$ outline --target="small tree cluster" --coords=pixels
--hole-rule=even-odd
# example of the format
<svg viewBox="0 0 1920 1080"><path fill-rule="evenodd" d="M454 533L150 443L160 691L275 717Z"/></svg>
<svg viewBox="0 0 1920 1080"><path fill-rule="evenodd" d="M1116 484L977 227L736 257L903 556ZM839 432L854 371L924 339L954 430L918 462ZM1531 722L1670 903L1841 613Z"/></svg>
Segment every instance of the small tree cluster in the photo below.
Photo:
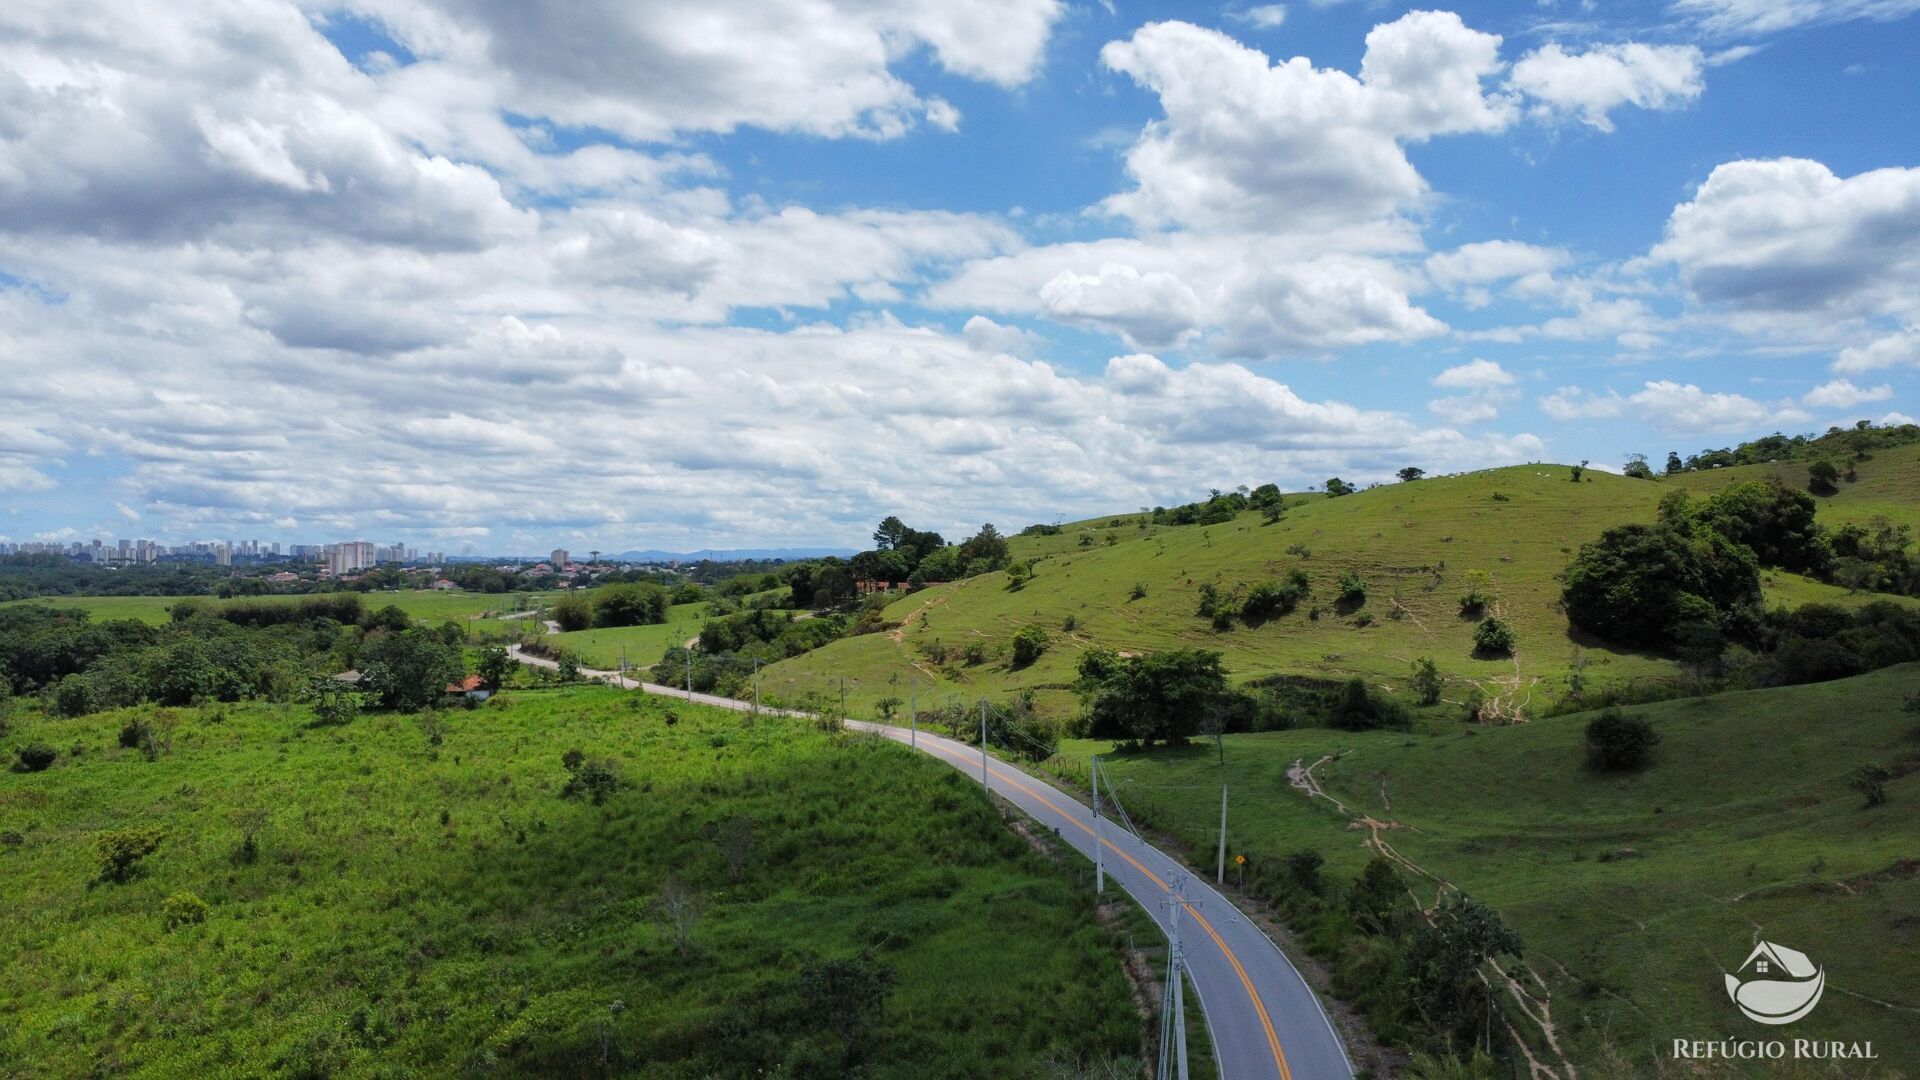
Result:
<svg viewBox="0 0 1920 1080"><path fill-rule="evenodd" d="M1589 764L1597 770L1614 772L1635 770L1645 766L1662 738L1643 717L1628 714L1610 707L1588 724L1584 732Z"/></svg>
<svg viewBox="0 0 1920 1080"><path fill-rule="evenodd" d="M1512 653L1515 641L1514 633L1506 622L1496 617L1487 617L1477 625L1474 632L1475 653L1486 656L1504 656Z"/></svg>
<svg viewBox="0 0 1920 1080"><path fill-rule="evenodd" d="M1037 626L1027 626L1015 634L1012 640L1012 663L1015 668L1023 668L1034 664L1046 650L1050 642L1050 637L1045 630Z"/></svg>

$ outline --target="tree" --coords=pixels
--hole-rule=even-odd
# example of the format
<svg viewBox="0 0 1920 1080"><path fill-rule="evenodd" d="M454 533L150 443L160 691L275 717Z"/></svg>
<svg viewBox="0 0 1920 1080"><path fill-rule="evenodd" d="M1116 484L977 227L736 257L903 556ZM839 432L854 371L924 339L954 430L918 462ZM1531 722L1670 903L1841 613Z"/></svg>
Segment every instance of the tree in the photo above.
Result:
<svg viewBox="0 0 1920 1080"><path fill-rule="evenodd" d="M1367 596L1367 587L1365 581L1356 571L1348 570L1342 572L1338 580L1338 602L1347 607L1357 607L1365 603Z"/></svg>
<svg viewBox="0 0 1920 1080"><path fill-rule="evenodd" d="M1254 509L1263 510L1284 505L1284 497L1276 483L1264 483L1252 489L1248 496L1248 505Z"/></svg>
<svg viewBox="0 0 1920 1080"><path fill-rule="evenodd" d="M1583 480L1586 469L1589 464L1589 459L1582 459L1578 464L1572 467L1570 480L1575 483L1579 483Z"/></svg>
<svg viewBox="0 0 1920 1080"><path fill-rule="evenodd" d="M1394 864L1383 856L1376 855L1368 863L1347 895L1350 914L1363 931L1376 935L1384 933L1393 925L1395 914L1407 903L1407 890Z"/></svg>
<svg viewBox="0 0 1920 1080"><path fill-rule="evenodd" d="M1831 462L1826 460L1814 461L1808 468L1809 480L1809 491L1816 495L1830 496L1838 492L1837 481L1840 475L1838 468Z"/></svg>
<svg viewBox="0 0 1920 1080"><path fill-rule="evenodd" d="M1475 652L1483 655L1494 656L1508 655L1512 652L1514 644L1514 634L1509 625L1498 617L1488 617L1477 625L1474 634Z"/></svg>
<svg viewBox="0 0 1920 1080"><path fill-rule="evenodd" d="M1410 482L1423 478L1425 474L1424 469L1417 467L1409 466L1398 470L1397 475L1400 481L1405 482Z"/></svg>
<svg viewBox="0 0 1920 1080"><path fill-rule="evenodd" d="M871 536L877 549L890 551L898 550L911 531L899 517L890 515L881 521Z"/></svg>
<svg viewBox="0 0 1920 1080"><path fill-rule="evenodd" d="M1652 469L1648 463L1646 455L1637 453L1630 455L1623 467L1622 471L1623 475L1630 478L1649 480L1655 478Z"/></svg>
<svg viewBox="0 0 1920 1080"><path fill-rule="evenodd" d="M492 644L483 650L478 665L478 671L489 689L497 691L504 685L509 674L515 666L515 662L505 647Z"/></svg>
<svg viewBox="0 0 1920 1080"><path fill-rule="evenodd" d="M969 575L980 572L987 572L1005 567L1009 558L1007 541L991 523L987 523L972 537L960 545L959 561L965 573Z"/></svg>
<svg viewBox="0 0 1920 1080"><path fill-rule="evenodd" d="M1198 719L1216 708L1229 691L1220 652L1195 649L1172 649L1136 657L1120 658L1098 649L1084 654L1079 668L1083 695L1090 699L1091 733L1097 737L1130 738L1151 746L1152 742L1183 743L1195 732Z"/></svg>
<svg viewBox="0 0 1920 1080"><path fill-rule="evenodd" d="M308 695L313 707L315 724L325 726L342 726L350 723L358 716L361 704L361 695L353 686L332 677L320 676L310 680Z"/></svg>
<svg viewBox="0 0 1920 1080"><path fill-rule="evenodd" d="M734 814L721 829L716 843L728 868L730 880L738 883L752 854L754 843L754 831L752 819L742 814Z"/></svg>
<svg viewBox="0 0 1920 1080"><path fill-rule="evenodd" d="M1445 681L1432 658L1422 657L1414 661L1412 683L1421 704L1431 705L1439 701Z"/></svg>
<svg viewBox="0 0 1920 1080"><path fill-rule="evenodd" d="M1014 668L1024 668L1036 662L1047 648L1050 640L1047 631L1037 626L1027 626L1015 634L1012 643L1012 663Z"/></svg>
<svg viewBox="0 0 1920 1080"><path fill-rule="evenodd" d="M424 627L412 627L402 632L376 634L363 649L364 681L382 706L405 711L416 711L438 701L448 685L464 677L464 666L458 649L446 643Z"/></svg>
<svg viewBox="0 0 1920 1080"><path fill-rule="evenodd" d="M1422 922L1407 952L1406 966L1415 1002L1421 1013L1442 1031L1454 1032L1466 1017L1480 1015L1469 1007L1476 993L1484 994L1487 988L1478 975L1481 964L1497 955L1523 956L1523 946L1519 936L1506 926L1492 909L1457 892L1445 896L1429 922Z"/></svg>
<svg viewBox="0 0 1920 1080"><path fill-rule="evenodd" d="M26 772L43 772L52 765L57 757L57 751L52 747L43 743L32 743L15 748L18 762L18 770Z"/></svg>
<svg viewBox="0 0 1920 1080"><path fill-rule="evenodd" d="M1675 475L1685 470L1683 463L1677 452L1670 451L1667 456L1664 470L1667 475Z"/></svg>
<svg viewBox="0 0 1920 1080"><path fill-rule="evenodd" d="M1294 883L1304 891L1312 895L1318 895L1323 891L1324 883L1321 877L1321 869L1325 862L1324 857L1317 851L1309 849L1291 853L1286 858L1287 873Z"/></svg>
<svg viewBox="0 0 1920 1080"><path fill-rule="evenodd" d="M1324 486L1325 493L1331 497L1345 496L1354 492L1356 489L1336 476L1327 480Z"/></svg>
<svg viewBox="0 0 1920 1080"><path fill-rule="evenodd" d="M708 907L707 896L675 877L668 879L658 899L658 906L673 938L675 947L683 962L691 958L693 950L692 933Z"/></svg>
<svg viewBox="0 0 1920 1080"><path fill-rule="evenodd" d="M1643 717L1627 714L1616 708L1608 708L1586 726L1585 735L1589 765L1600 771L1630 771L1644 767L1662 738Z"/></svg>
<svg viewBox="0 0 1920 1080"><path fill-rule="evenodd" d="M1664 523L1656 525L1631 524L1608 529L1598 539L1583 546L1563 574L1562 599L1570 621L1578 628L1624 644L1660 647L1671 645L1683 623L1758 603L1760 596L1759 568L1751 549L1731 542L1711 528L1685 532L1684 526Z"/></svg>
<svg viewBox="0 0 1920 1080"><path fill-rule="evenodd" d="M575 632L590 628L593 623L594 613L592 601L586 595L579 593L570 593L555 602L548 613L563 632Z"/></svg>
<svg viewBox="0 0 1920 1080"><path fill-rule="evenodd" d="M620 584L600 587L596 590L593 605L593 624L598 627L621 627L665 623L671 598L665 588L652 584Z"/></svg>
<svg viewBox="0 0 1920 1080"><path fill-rule="evenodd" d="M1732 542L1751 548L1759 564L1822 577L1831 569L1834 557L1833 547L1824 527L1815 521L1817 502L1811 495L1776 482L1744 481L1731 485L1691 510L1694 525L1709 527Z"/></svg>

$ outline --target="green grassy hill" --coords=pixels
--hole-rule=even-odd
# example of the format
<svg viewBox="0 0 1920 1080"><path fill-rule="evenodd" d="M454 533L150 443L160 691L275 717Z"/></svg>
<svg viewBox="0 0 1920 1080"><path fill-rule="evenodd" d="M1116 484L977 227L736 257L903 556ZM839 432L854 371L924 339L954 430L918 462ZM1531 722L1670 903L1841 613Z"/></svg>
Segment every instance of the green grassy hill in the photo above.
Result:
<svg viewBox="0 0 1920 1080"><path fill-rule="evenodd" d="M1358 675L1381 687L1400 687L1414 658L1430 655L1449 679L1448 700L1460 700L1475 686L1507 715L1531 715L1563 691L1578 649L1589 685L1677 674L1674 664L1575 635L1560 609L1558 575L1580 546L1614 524L1651 521L1668 484L1592 472L1578 485L1564 466L1534 464L1385 486L1339 498L1300 498L1275 525L1250 512L1222 525L1140 528L1137 515L1066 525L1059 534L1014 539L1015 561L1036 559L1032 581L1011 592L1004 572L930 588L895 601L885 613L899 629L847 639L767 669L765 692L798 699L848 678L850 700L865 707L884 695L904 696L910 679L932 700L1034 691L1044 707L1066 711L1079 654L1095 643L1133 653L1183 646L1219 649L1237 680L1280 673L1340 678ZM1196 611L1203 582L1230 588L1280 578L1296 568L1310 577L1313 595L1293 613L1258 626L1217 632ZM1517 636L1516 656L1489 661L1472 655L1473 619L1461 617L1458 601L1479 574ZM1771 602L1845 599L1845 590L1775 572L1766 581ZM1020 671L1009 667L1010 638L1027 624L1046 629L1054 643L1038 662ZM1349 570L1366 580L1368 601L1350 612L1336 607L1337 582ZM987 647L987 662L970 666L956 657L973 642ZM928 656L936 641L953 656L943 665ZM1892 451L1867 465L1894 466Z"/></svg>
<svg viewBox="0 0 1920 1080"><path fill-rule="evenodd" d="M1909 526L1920 534L1920 444L1875 451L1869 460L1850 463L1843 458L1834 462L1843 469L1852 463L1858 477L1852 482L1841 481L1837 494L1819 499L1819 518L1831 528L1844 524L1866 525L1876 516ZM1742 480L1774 480L1805 491L1808 485L1807 460L1791 460L1675 474L1663 482L1698 493L1711 493Z"/></svg>
<svg viewBox="0 0 1920 1080"><path fill-rule="evenodd" d="M809 726L591 687L559 692L509 692L480 709L422 716L368 715L343 728L311 728L307 709L259 705L105 713L69 721L17 714L0 754L37 740L61 751L50 771L0 776L0 1075L258 1076L415 1075L650 1076L843 1075L838 1041L799 986L807 964L868 953L898 974L885 1014L860 1041L870 1077L1039 1075L1050 1062L1138 1057L1142 1027L1114 940L1094 917L1084 867L1052 863L1015 836L967 778L891 742L826 735ZM98 881L94 842L107 830L152 827L166 836L130 882ZM609 760L624 782L602 804L561 797L566 750ZM661 905L676 879L704 906L683 954ZM165 748L153 759L118 744L121 725L138 716L159 727ZM241 854L247 827L257 829L257 855Z"/></svg>
<svg viewBox="0 0 1920 1080"><path fill-rule="evenodd" d="M1495 729L1459 726L1437 735L1309 730L1226 736L1224 771L1211 744L1102 758L1133 815L1183 839L1211 869L1223 777L1231 792L1230 847L1260 867L1309 847L1326 856L1328 877L1351 882L1378 844L1496 908L1526 941L1528 965L1550 987L1557 1033L1577 1063L1595 1065L1609 1047L1637 1063L1624 1074L1650 1072L1676 1038L1762 1038L1780 1034L1744 1020L1727 1001L1721 980L1762 937L1804 951L1828 968L1830 986L1814 1016L1793 1026L1788 1036L1873 1041L1886 1069L1920 1072L1920 1043L1912 1038L1920 1008L1920 817L1920 717L1902 708L1903 697L1920 690L1920 664L1830 683L1674 701L1630 710L1648 718L1663 738L1650 769L1627 775L1593 774L1583 764L1584 713ZM1871 760L1893 770L1887 804L1869 809L1845 781L1853 767ZM1054 762L1066 776L1083 777L1086 756L1108 751L1106 743L1074 742ZM1288 784L1288 767L1314 763L1313 777L1349 814ZM1433 903L1435 884L1408 870L1423 904Z"/></svg>

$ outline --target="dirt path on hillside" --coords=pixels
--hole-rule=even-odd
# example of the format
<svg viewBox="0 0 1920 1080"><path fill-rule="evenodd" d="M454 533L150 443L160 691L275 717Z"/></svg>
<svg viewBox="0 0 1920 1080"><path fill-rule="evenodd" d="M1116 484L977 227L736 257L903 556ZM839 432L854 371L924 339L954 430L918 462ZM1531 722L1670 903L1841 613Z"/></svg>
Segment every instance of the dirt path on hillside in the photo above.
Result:
<svg viewBox="0 0 1920 1080"><path fill-rule="evenodd" d="M1508 1018L1502 1020L1527 1063L1529 1080L1577 1080L1578 1073L1561 1046L1558 1029L1553 1017L1551 989L1530 965L1516 960L1516 970L1526 975L1526 980L1488 960L1479 976L1492 992L1496 983L1504 987L1515 1008L1538 1029L1554 1062L1544 1061ZM1386 832L1407 827L1392 819L1383 820L1352 809L1325 791L1313 770L1342 757L1345 752L1323 756L1310 765L1298 758L1287 770L1288 784L1308 798L1328 801L1349 823L1349 829L1367 831L1363 845L1416 877L1432 882L1436 891L1430 907L1409 887L1408 892L1430 925L1448 890L1459 891L1451 882L1425 869L1397 850L1386 838ZM1380 780L1381 801L1390 809L1384 774Z"/></svg>
<svg viewBox="0 0 1920 1080"><path fill-rule="evenodd" d="M1509 653L1514 674L1510 676L1496 676L1481 680L1470 680L1483 692L1478 718L1483 724L1527 723L1529 718L1526 711L1531 702L1533 688L1544 680L1538 676L1526 676L1521 665L1521 652L1517 646ZM1498 618L1505 614L1502 607L1497 600L1488 610L1490 616Z"/></svg>

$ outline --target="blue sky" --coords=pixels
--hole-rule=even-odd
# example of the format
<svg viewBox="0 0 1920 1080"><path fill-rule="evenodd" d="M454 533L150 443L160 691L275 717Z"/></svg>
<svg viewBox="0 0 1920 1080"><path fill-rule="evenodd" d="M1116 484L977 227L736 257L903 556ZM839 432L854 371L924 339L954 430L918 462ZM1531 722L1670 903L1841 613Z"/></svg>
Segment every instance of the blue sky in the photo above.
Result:
<svg viewBox="0 0 1920 1080"><path fill-rule="evenodd" d="M1622 459L1920 413L1920 0L1673 0L1669 3L1180 5L1007 0L936 4L577 3L541 12L506 0L242 0L160 12L119 1L26 2L0 13L0 368L18 404L0 430L0 536L333 539L364 536L465 551L858 543L884 513L951 533L1188 499L1214 486L1384 479L1406 463L1441 472L1532 460Z"/></svg>

